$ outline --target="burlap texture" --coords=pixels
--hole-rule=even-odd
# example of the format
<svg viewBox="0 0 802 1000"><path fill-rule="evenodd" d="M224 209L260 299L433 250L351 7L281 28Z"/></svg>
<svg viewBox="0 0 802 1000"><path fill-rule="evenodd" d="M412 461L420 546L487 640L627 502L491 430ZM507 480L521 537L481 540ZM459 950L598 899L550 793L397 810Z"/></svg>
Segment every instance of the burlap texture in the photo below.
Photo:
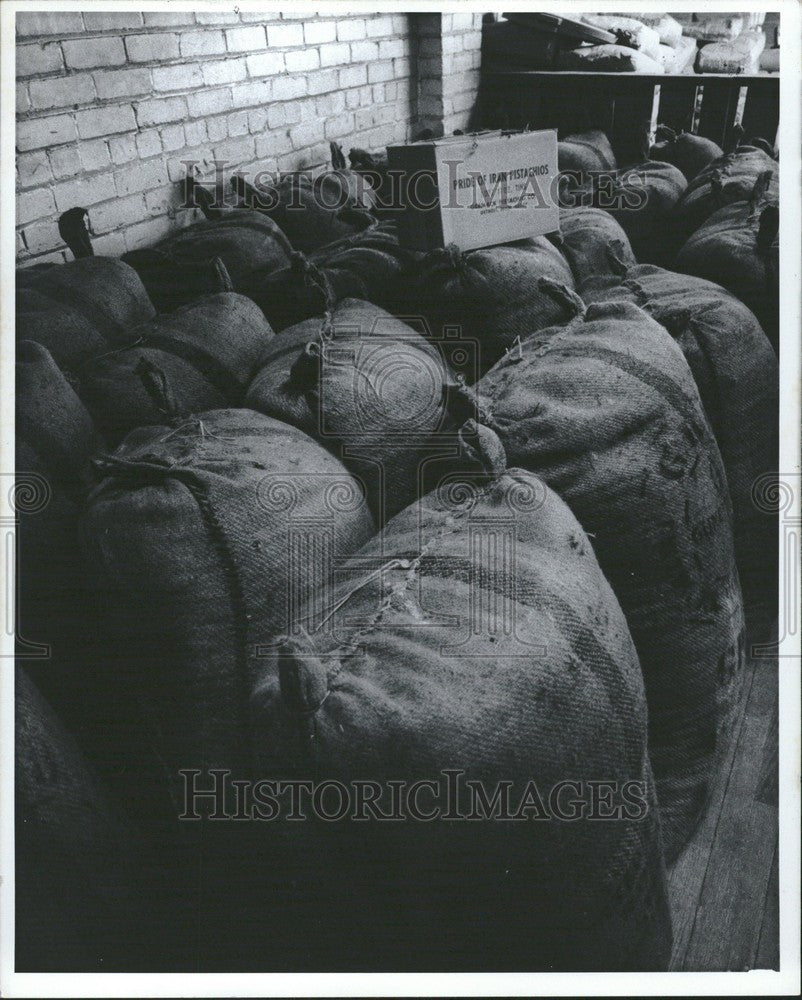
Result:
<svg viewBox="0 0 802 1000"><path fill-rule="evenodd" d="M560 171L578 171L582 172L606 170L615 170L617 166L615 155L608 138L603 131L596 129L568 135L558 142L558 167Z"/></svg>
<svg viewBox="0 0 802 1000"><path fill-rule="evenodd" d="M244 401L247 406L305 430L341 458L366 486L370 505L380 524L424 493L418 476L427 474L424 457L445 430L445 390L453 379L438 349L421 334L372 303L347 298L332 311L328 325L316 317L286 329L270 343L264 365L252 381Z"/></svg>
<svg viewBox="0 0 802 1000"><path fill-rule="evenodd" d="M291 610L310 591L327 587L333 561L355 550L373 531L373 523L359 487L341 464L302 432L251 410L223 410L206 412L176 428L150 427L134 431L112 455L96 460L99 473L105 476L90 498L83 520L83 541L96 579L107 591L110 633L116 641L118 680L142 706L144 731L137 746L131 747L132 763L155 750L170 791L182 788L179 767L240 767L247 756L250 679L259 662L259 644L276 629L286 628Z"/></svg>
<svg viewBox="0 0 802 1000"><path fill-rule="evenodd" d="M619 278L596 278L579 289L586 303L625 300L634 302L667 329L681 349L690 368L721 453L732 502L735 550L748 624L769 616L776 616L777 586L776 519L761 509L754 495L769 474L777 471L778 447L779 374L777 360L756 318L741 301L721 287L703 279L677 274L647 264L628 268Z"/></svg>
<svg viewBox="0 0 802 1000"><path fill-rule="evenodd" d="M411 279L409 294L427 320L431 330L439 336L446 327L459 328L462 336L477 341L480 353L479 370L488 370L516 340L567 318L560 304L538 287L538 278L546 277L573 288L573 278L568 262L548 240L543 239L526 246L497 246L462 253L455 247L432 251L420 263Z"/></svg>
<svg viewBox="0 0 802 1000"><path fill-rule="evenodd" d="M667 331L630 302L593 304L569 325L544 331L524 341L520 354L507 356L477 385L483 411L502 439L510 462L538 473L567 502L591 538L597 558L626 615L643 670L649 708L649 744L663 817L667 853L674 857L690 833L705 802L718 751L725 743L743 656L743 618L741 594L733 549L730 500L723 465L688 364Z"/></svg>
<svg viewBox="0 0 802 1000"><path fill-rule="evenodd" d="M537 478L519 469L470 481L459 475L396 517L344 567L330 604L337 611L311 635L299 632L278 641L276 659L265 661L254 690L254 747L259 773L383 781L432 778L445 768L461 769L490 788L507 780L519 794L532 775L541 790L563 780L642 780L654 800L646 748L646 710L638 661L621 611L594 558L589 541L566 505ZM652 808L640 822L493 821L287 824L283 850L294 887L281 902L293 919L314 901L318 913L310 953L331 952L338 967L420 969L664 969L671 948L657 811Z"/></svg>
<svg viewBox="0 0 802 1000"><path fill-rule="evenodd" d="M677 255L677 269L720 284L744 302L757 317L775 351L779 355L779 210L775 183L773 179L762 194L759 189L752 198L731 203L713 212L689 238ZM759 178L752 192L762 184Z"/></svg>
<svg viewBox="0 0 802 1000"><path fill-rule="evenodd" d="M732 203L749 199L755 183L762 172L769 170L772 174L770 192L776 201L779 191L779 167L776 161L761 149L749 146L741 146L706 165L689 183L674 212L674 224L680 246L716 211Z"/></svg>
<svg viewBox="0 0 802 1000"><path fill-rule="evenodd" d="M129 328L154 317L154 310L145 289L135 271L121 260L103 257L89 257L42 269L18 270L16 277L16 335L18 340L33 340L46 347L60 366L69 366L126 343Z"/></svg>
<svg viewBox="0 0 802 1000"><path fill-rule="evenodd" d="M688 182L692 181L697 175L711 163L724 155L720 146L709 138L684 131L677 133L663 126L658 126L657 141L650 147L649 159L668 162L680 169Z"/></svg>
<svg viewBox="0 0 802 1000"><path fill-rule="evenodd" d="M626 232L635 256L640 263L669 264L676 251L671 222L675 209L687 186L685 176L678 168L667 162L649 160L619 172L612 187L612 195L615 205L610 212Z"/></svg>
<svg viewBox="0 0 802 1000"><path fill-rule="evenodd" d="M203 220L183 229L177 230L156 246L182 264L200 263L219 256L231 278L235 291L246 292L253 272L265 273L287 265L292 248L285 234L273 220L260 213L252 211L229 212L221 219Z"/></svg>
<svg viewBox="0 0 802 1000"><path fill-rule="evenodd" d="M84 364L76 372L80 393L109 441L116 444L128 432L140 426L159 424L217 407L241 405L251 379L264 360L273 332L257 305L243 295L230 292L207 296L130 330L130 346Z"/></svg>
<svg viewBox="0 0 802 1000"><path fill-rule="evenodd" d="M560 231L557 245L570 264L577 288L590 278L597 275L610 275L615 271L608 250L609 245L613 243L617 257L630 266L637 263L625 231L609 212L588 206L578 206L573 208L560 208Z"/></svg>
<svg viewBox="0 0 802 1000"><path fill-rule="evenodd" d="M346 237L306 255L296 255L289 266L266 276L250 293L263 310L275 329L279 331L325 311L327 289L336 301L348 298L364 299L392 312L415 311L414 305L404 293L406 288L405 273L422 254L399 247L395 222L383 222L372 228Z"/></svg>
<svg viewBox="0 0 802 1000"><path fill-rule="evenodd" d="M349 181L331 173L314 179L304 173L292 173L282 177L269 193L270 197L262 199L263 208L257 200L253 205L276 222L286 236L294 250L304 253L309 253L337 240L368 228L375 220L367 210L356 203L349 192ZM246 203L250 202L252 189L243 188ZM275 205L267 203L275 200ZM351 181L356 182L355 174Z"/></svg>

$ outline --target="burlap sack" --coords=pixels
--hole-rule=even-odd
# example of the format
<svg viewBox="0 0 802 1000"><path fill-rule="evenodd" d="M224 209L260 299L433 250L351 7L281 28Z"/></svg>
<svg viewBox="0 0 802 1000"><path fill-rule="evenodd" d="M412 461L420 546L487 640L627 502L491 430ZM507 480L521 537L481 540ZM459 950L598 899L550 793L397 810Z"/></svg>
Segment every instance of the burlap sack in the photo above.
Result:
<svg viewBox="0 0 802 1000"><path fill-rule="evenodd" d="M499 782L509 783L513 813L530 778L544 800L562 780L578 782L576 800L588 799L591 781L639 782L647 806L639 821L549 820L456 820L440 817L428 822L353 821L285 823L280 876L292 885L279 897L287 928L278 930L287 953L305 964L324 958L338 968L420 970L665 969L671 947L657 815L646 748L646 712L639 664L621 611L593 556L589 540L564 503L536 477L517 468L505 472L503 448L485 428L464 428L480 435L473 446L485 471L473 478L458 474L394 519L346 565L330 602L334 613L315 627L275 639L275 657L264 660L253 691L255 765L259 774L342 781L373 780L385 791L379 809L388 812L387 781L436 780L445 768L481 783L490 796ZM457 816L472 812L463 790L451 803ZM311 925L315 930L302 942L290 928ZM267 931L251 927L256 949ZM429 810L433 798L421 795L421 810Z"/></svg>
<svg viewBox="0 0 802 1000"><path fill-rule="evenodd" d="M331 174L317 179L298 172L284 175L274 182L266 183L261 191L248 184L241 176L234 175L231 180L232 187L247 207L254 208L276 222L295 251L309 253L337 240L362 231L375 224L375 217L351 199L338 180L330 181Z"/></svg>
<svg viewBox="0 0 802 1000"><path fill-rule="evenodd" d="M335 303L346 298L362 299L395 313L414 310L414 304L406 293L406 273L422 255L399 246L395 222L383 222L377 226L347 237L307 255L293 254L290 265L265 277L250 293L277 331L323 313L327 307L327 294Z"/></svg>
<svg viewBox="0 0 802 1000"><path fill-rule="evenodd" d="M607 136L602 130L591 129L583 132L569 134L558 142L558 166L560 171L576 171L583 172L618 169L614 152Z"/></svg>
<svg viewBox="0 0 802 1000"><path fill-rule="evenodd" d="M507 355L477 386L482 410L502 439L511 463L538 473L567 502L591 538L597 558L626 615L643 670L649 708L649 743L663 816L667 855L674 858L687 838L704 804L718 752L725 742L743 655L742 599L733 550L730 501L722 462L688 365L667 331L631 302L592 304L584 315L577 300L577 318L567 326L551 328L524 340L520 351Z"/></svg>
<svg viewBox="0 0 802 1000"><path fill-rule="evenodd" d="M686 188L686 179L678 168L667 162L647 160L635 166L619 172L612 185L611 192L600 192L598 204L603 207L610 203L610 212L626 232L638 262L664 264L673 259L676 249L671 230L671 221L676 206Z"/></svg>
<svg viewBox="0 0 802 1000"><path fill-rule="evenodd" d="M627 264L636 265L636 260L627 236L621 226L609 212L588 206L578 206L574 208L560 208L560 234L552 237L570 265L577 287L593 276L614 274L618 268L611 263L609 248L614 243L616 257Z"/></svg>
<svg viewBox="0 0 802 1000"><path fill-rule="evenodd" d="M776 616L777 596L776 520L758 508L753 493L761 480L777 470L778 440L779 373L777 359L755 316L736 298L714 283L647 265L622 268L619 277L600 277L586 282L579 291L586 303L628 300L635 303L666 328L681 349L690 368L721 453L732 502L735 551L748 623L757 627L758 620Z"/></svg>
<svg viewBox="0 0 802 1000"><path fill-rule="evenodd" d="M254 211L229 211L220 218L200 221L172 233L153 247L130 252L123 257L139 274L159 312L171 311L203 295L232 290L249 295L257 278L287 265L292 248L286 236L275 222L266 216ZM214 266L215 258L222 262L224 273Z"/></svg>
<svg viewBox="0 0 802 1000"><path fill-rule="evenodd" d="M772 174L767 193L777 202L779 192L779 168L777 162L763 150L753 146L740 146L704 167L690 182L675 208L673 222L680 246L716 211L732 203L747 200L751 197L754 186L761 174L768 171Z"/></svg>
<svg viewBox="0 0 802 1000"><path fill-rule="evenodd" d="M122 261L103 257L90 257L42 269L24 269L16 272L16 335L18 340L33 340L46 347L59 365L69 366L126 343L129 328L153 317L154 309L136 272Z"/></svg>
<svg viewBox="0 0 802 1000"><path fill-rule="evenodd" d="M461 253L455 246L433 251L424 257L411 276L409 294L437 336L447 327L457 328L463 337L476 341L479 352L479 370L486 370L519 339L564 319L563 308L539 288L538 279L545 276L573 288L573 278L568 262L548 240L539 240L526 247L498 246Z"/></svg>
<svg viewBox="0 0 802 1000"><path fill-rule="evenodd" d="M117 444L125 434L137 427L168 422L215 407L240 405L252 378L263 362L273 332L257 305L245 296L230 292L207 296L130 330L130 346L90 361L79 368L76 373L80 394L109 442Z"/></svg>
<svg viewBox="0 0 802 1000"><path fill-rule="evenodd" d="M103 479L90 498L83 520L83 537L89 563L108 596L110 633L116 640L118 678L142 707L145 739L130 749L133 763L151 742L162 762L166 786L180 799L180 768L239 767L247 755L250 685L266 636L285 625L307 593L327 588L336 560L355 550L371 535L373 524L359 486L341 464L302 432L253 411L225 409L207 412L177 428L149 427L134 431L113 454L94 460Z"/></svg>
<svg viewBox="0 0 802 1000"><path fill-rule="evenodd" d="M17 972L98 972L136 969L136 933L147 937L134 891L130 835L126 833L109 797L75 743L22 668L15 672L15 901L15 965Z"/></svg>
<svg viewBox="0 0 802 1000"><path fill-rule="evenodd" d="M669 162L679 169L689 182L711 163L723 157L723 150L711 139L692 133L682 131L678 133L666 126L657 126L657 141L650 147L649 159Z"/></svg>
<svg viewBox="0 0 802 1000"><path fill-rule="evenodd" d="M779 354L779 212L774 173L766 171L756 180L748 200L734 202L713 213L689 238L678 254L677 269L721 284L744 302L758 318L775 351Z"/></svg>
<svg viewBox="0 0 802 1000"><path fill-rule="evenodd" d="M453 380L447 365L436 346L415 330L375 305L354 299L346 299L328 314L328 320L310 319L285 330L270 343L262 368L251 382L244 405L301 428L338 456L364 482L371 508L380 524L421 495L422 477L429 476L432 455L448 456L453 450L444 433L446 388Z"/></svg>
<svg viewBox="0 0 802 1000"><path fill-rule="evenodd" d="M348 167L342 147L337 142L329 142L331 162L329 167L312 180L327 201L337 200L349 205L354 205L367 211L373 211L377 206L378 200L372 184L365 176L358 171Z"/></svg>
<svg viewBox="0 0 802 1000"><path fill-rule="evenodd" d="M89 486L89 459L105 447L91 417L48 351L39 344L24 340L17 345L16 370L16 488L13 495L16 524L16 579L17 651L46 697L71 726L82 724L89 680L86 664L94 647L93 602L77 540L77 520Z"/></svg>
<svg viewBox="0 0 802 1000"><path fill-rule="evenodd" d="M393 211L394 194L392 178L388 174L389 168L388 157L386 151L370 151L359 148L353 148L349 151L348 158L351 169L363 177L373 187L374 197L373 212L380 218L387 217L387 213Z"/></svg>

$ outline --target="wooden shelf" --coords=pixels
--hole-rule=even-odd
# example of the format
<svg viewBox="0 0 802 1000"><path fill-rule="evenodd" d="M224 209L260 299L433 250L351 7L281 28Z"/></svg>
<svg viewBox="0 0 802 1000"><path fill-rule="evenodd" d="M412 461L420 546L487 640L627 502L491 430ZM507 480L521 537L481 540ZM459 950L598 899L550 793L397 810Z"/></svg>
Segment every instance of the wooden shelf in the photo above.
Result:
<svg viewBox="0 0 802 1000"><path fill-rule="evenodd" d="M606 79L622 79L639 81L644 83L659 84L669 81L684 81L693 80L699 83L710 81L728 81L743 86L756 81L775 80L779 82L779 73L739 74L688 73L678 74L649 74L614 72L580 72L573 70L543 70L496 68L490 66L482 70L484 76L503 76L519 78L559 78L574 77L579 80Z"/></svg>
<svg viewBox="0 0 802 1000"><path fill-rule="evenodd" d="M723 145L732 125L740 120L748 136L761 136L774 143L779 125L779 74L648 74L527 69L486 59L483 64L476 118L480 128L557 128L562 134L593 126L608 132L622 162L636 162L640 155L638 137L653 129L658 122L679 130L693 131Z"/></svg>

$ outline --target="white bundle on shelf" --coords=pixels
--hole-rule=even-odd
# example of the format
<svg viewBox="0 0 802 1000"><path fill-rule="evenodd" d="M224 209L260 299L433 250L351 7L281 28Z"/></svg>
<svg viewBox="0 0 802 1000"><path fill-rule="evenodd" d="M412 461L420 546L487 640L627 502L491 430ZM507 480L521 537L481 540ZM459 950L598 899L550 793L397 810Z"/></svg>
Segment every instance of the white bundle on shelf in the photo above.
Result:
<svg viewBox="0 0 802 1000"><path fill-rule="evenodd" d="M695 38L701 42L713 42L731 40L738 36L744 28L744 20L741 15L719 16L705 17L697 21L690 21L683 24L683 31L685 35Z"/></svg>
<svg viewBox="0 0 802 1000"><path fill-rule="evenodd" d="M660 44L675 47L679 46L683 31L681 23L672 15L653 13L631 15L646 26L657 32Z"/></svg>
<svg viewBox="0 0 802 1000"><path fill-rule="evenodd" d="M676 47L660 43L658 50L658 60L664 68L665 73L676 74L683 73L692 66L696 56L697 47L694 39L682 37Z"/></svg>
<svg viewBox="0 0 802 1000"><path fill-rule="evenodd" d="M764 34L759 28L743 32L732 40L717 42L704 46L699 53L697 65L699 73L728 73L739 74L757 72L760 58L767 42Z"/></svg>
<svg viewBox="0 0 802 1000"><path fill-rule="evenodd" d="M592 26L615 34L619 44L639 51L655 60L660 40L658 32L654 28L648 27L641 21L629 16L615 15L588 14L581 17L582 21Z"/></svg>
<svg viewBox="0 0 802 1000"><path fill-rule="evenodd" d="M655 59L636 49L616 44L583 46L558 53L557 60L560 69L584 72L616 72L650 74L664 74L663 65Z"/></svg>

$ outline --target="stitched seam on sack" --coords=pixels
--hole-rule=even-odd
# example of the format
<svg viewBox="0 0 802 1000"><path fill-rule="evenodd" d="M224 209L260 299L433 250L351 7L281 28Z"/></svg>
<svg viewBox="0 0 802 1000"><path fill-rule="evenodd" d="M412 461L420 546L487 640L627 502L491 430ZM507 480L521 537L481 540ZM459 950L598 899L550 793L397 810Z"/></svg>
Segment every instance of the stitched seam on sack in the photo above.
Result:
<svg viewBox="0 0 802 1000"><path fill-rule="evenodd" d="M701 328L706 325L702 316L694 316L687 323L685 330L692 337L707 366L707 378L709 402L709 407L705 407L703 399L703 407L707 412L708 408L713 411L707 413L710 422L713 427L721 427L723 423L724 404L722 399L721 384L716 359L710 351L708 342Z"/></svg>
<svg viewBox="0 0 802 1000"><path fill-rule="evenodd" d="M376 629L396 597L407 593L417 577L421 562L435 543L452 529L452 524L447 522L426 543L411 561L412 565L407 571L403 585L393 586L370 621L355 632L348 640L329 652L329 656L336 656L340 663L327 675L327 696L332 687L332 683L341 672L345 665L343 661L358 652L359 644L363 638ZM497 480L493 480L477 490L473 503L467 505L457 513L452 513L448 516L452 519L465 517L480 500L484 498L497 483Z"/></svg>

